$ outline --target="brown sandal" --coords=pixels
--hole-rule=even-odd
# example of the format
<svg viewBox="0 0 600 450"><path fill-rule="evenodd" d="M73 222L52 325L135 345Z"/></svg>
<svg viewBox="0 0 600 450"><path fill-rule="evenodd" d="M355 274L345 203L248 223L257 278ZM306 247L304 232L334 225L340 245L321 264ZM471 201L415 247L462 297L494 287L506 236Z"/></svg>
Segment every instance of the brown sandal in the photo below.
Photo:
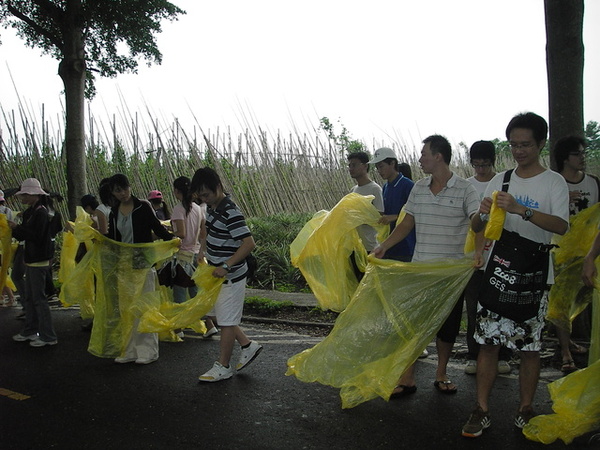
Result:
<svg viewBox="0 0 600 450"><path fill-rule="evenodd" d="M457 387L452 388L451 389L449 385L453 384L451 380L437 380L433 383L437 391L443 394L451 395L452 394L456 394L457 392ZM446 386L444 388L440 387L442 386Z"/></svg>

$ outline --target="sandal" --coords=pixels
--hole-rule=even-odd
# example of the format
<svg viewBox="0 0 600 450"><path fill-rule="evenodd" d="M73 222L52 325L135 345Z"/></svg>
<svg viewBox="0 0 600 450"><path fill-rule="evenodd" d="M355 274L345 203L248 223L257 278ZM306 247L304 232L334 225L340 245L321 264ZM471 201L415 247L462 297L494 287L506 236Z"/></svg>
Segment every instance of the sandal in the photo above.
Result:
<svg viewBox="0 0 600 450"><path fill-rule="evenodd" d="M588 353L588 349L587 348L577 344L573 342L571 342L569 346L569 349L572 354L581 355L587 354Z"/></svg>
<svg viewBox="0 0 600 450"><path fill-rule="evenodd" d="M452 381L448 380L437 380L433 383L437 391L443 394L448 394L448 395L457 393L457 387L450 388L450 385L453 384ZM444 388L440 387L444 385Z"/></svg>
<svg viewBox="0 0 600 450"><path fill-rule="evenodd" d="M578 369L573 360L569 360L567 361L563 361L561 368L561 372L566 373L564 374L569 374L578 370Z"/></svg>
<svg viewBox="0 0 600 450"><path fill-rule="evenodd" d="M394 392L397 389L401 388L403 390L401 391L395 392L392 393L389 398L390 400L399 398L413 394L417 391L417 385L411 386L402 385L398 385L394 388Z"/></svg>

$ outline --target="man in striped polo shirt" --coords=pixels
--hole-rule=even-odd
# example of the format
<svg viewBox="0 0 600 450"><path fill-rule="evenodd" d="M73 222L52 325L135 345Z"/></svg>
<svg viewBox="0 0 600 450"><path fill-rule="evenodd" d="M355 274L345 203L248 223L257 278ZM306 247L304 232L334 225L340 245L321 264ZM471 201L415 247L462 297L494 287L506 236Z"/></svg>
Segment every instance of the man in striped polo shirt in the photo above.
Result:
<svg viewBox="0 0 600 450"><path fill-rule="evenodd" d="M451 159L451 146L445 137L438 135L431 135L424 140L419 162L423 171L430 176L416 182L405 206L406 215L402 222L396 226L390 236L373 251L374 256L381 258L389 248L402 240L414 229L416 233L416 244L412 261L423 261L442 258L458 259L464 257L464 246L470 225L470 217L479 210L479 197L476 190L471 183L453 173L449 167ZM434 385L439 392L445 394L453 394L457 392L456 386L447 378L446 369L460 325L463 305L462 296L438 332L436 342L438 362ZM395 397L415 393L414 363L401 377L394 392ZM476 257L476 265L482 265L481 252Z"/></svg>
<svg viewBox="0 0 600 450"><path fill-rule="evenodd" d="M198 377L201 382L214 382L231 378L235 372L241 370L253 361L263 348L258 342L250 340L239 326L242 316L244 301L247 271L246 258L255 247L255 243L242 213L225 192L219 176L212 168L200 168L194 175L191 185L191 190L196 198L207 204L206 226L207 230L205 255L210 265L214 266L213 276L227 279L223 284L216 303L209 316L214 316L221 329L220 350L219 358L210 370ZM241 346L241 355L235 368L229 364L236 339Z"/></svg>

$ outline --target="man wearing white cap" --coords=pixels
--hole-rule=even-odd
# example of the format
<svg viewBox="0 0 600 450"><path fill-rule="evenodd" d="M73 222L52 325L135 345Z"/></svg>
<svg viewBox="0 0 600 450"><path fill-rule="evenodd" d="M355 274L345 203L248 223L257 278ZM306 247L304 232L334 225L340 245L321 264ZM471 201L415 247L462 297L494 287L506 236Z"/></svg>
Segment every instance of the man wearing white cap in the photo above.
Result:
<svg viewBox="0 0 600 450"><path fill-rule="evenodd" d="M383 188L384 212L379 222L383 224L389 224L390 228L390 234L394 229L399 215L402 208L405 204L414 185L412 181L399 172L396 153L391 148L383 147L376 150L373 159L368 163L374 165L381 177L385 179L386 183ZM412 230L405 239L393 246L387 249L384 258L410 262L413 255L416 239L414 230Z"/></svg>

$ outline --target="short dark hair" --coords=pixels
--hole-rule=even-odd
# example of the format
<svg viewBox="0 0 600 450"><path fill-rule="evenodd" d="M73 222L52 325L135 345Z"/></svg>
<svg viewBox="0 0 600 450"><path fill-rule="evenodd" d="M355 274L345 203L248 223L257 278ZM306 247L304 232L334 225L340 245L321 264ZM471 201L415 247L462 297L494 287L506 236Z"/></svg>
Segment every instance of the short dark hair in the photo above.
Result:
<svg viewBox="0 0 600 450"><path fill-rule="evenodd" d="M99 204L95 196L91 194L87 194L82 197L80 201L81 206L85 209L88 205L92 210L96 210L98 208Z"/></svg>
<svg viewBox="0 0 600 450"><path fill-rule="evenodd" d="M111 192L117 187L123 189L127 188L131 186L129 181L127 177L123 174L118 173L110 177L109 182L109 184Z"/></svg>
<svg viewBox="0 0 600 450"><path fill-rule="evenodd" d="M525 112L527 113L522 113L515 116L511 119L506 129L506 136L507 140L510 140L510 134L514 128L522 128L531 130L535 140L538 145L547 138L548 130L548 124L544 118L532 112Z"/></svg>
<svg viewBox="0 0 600 450"><path fill-rule="evenodd" d="M496 157L495 150L495 146L493 142L489 141L480 140L472 144L469 151L470 157L471 162L476 159L490 160L492 162L492 166L495 162Z"/></svg>
<svg viewBox="0 0 600 450"><path fill-rule="evenodd" d="M352 159L358 159L361 163L366 164L367 164L370 159L369 155L366 152L360 151L356 152L348 153L347 157L347 161L349 161Z"/></svg>
<svg viewBox="0 0 600 450"><path fill-rule="evenodd" d="M192 179L190 190L193 193L195 193L202 189L203 187L210 190L210 191L215 192L219 186L223 189L223 185L222 184L219 176L215 170L211 168L205 167L197 170L194 175Z"/></svg>
<svg viewBox="0 0 600 450"><path fill-rule="evenodd" d="M555 145L553 154L555 159L558 173L563 171L564 167L564 161L569 158L569 153L578 151L580 146L586 149L587 143L583 137L575 135L569 135L558 140Z"/></svg>
<svg viewBox="0 0 600 450"><path fill-rule="evenodd" d="M451 160L452 155L451 146L448 140L444 136L438 135L431 135L424 139L421 143L425 144L429 143L432 154L438 153L442 154L445 163L449 165Z"/></svg>

